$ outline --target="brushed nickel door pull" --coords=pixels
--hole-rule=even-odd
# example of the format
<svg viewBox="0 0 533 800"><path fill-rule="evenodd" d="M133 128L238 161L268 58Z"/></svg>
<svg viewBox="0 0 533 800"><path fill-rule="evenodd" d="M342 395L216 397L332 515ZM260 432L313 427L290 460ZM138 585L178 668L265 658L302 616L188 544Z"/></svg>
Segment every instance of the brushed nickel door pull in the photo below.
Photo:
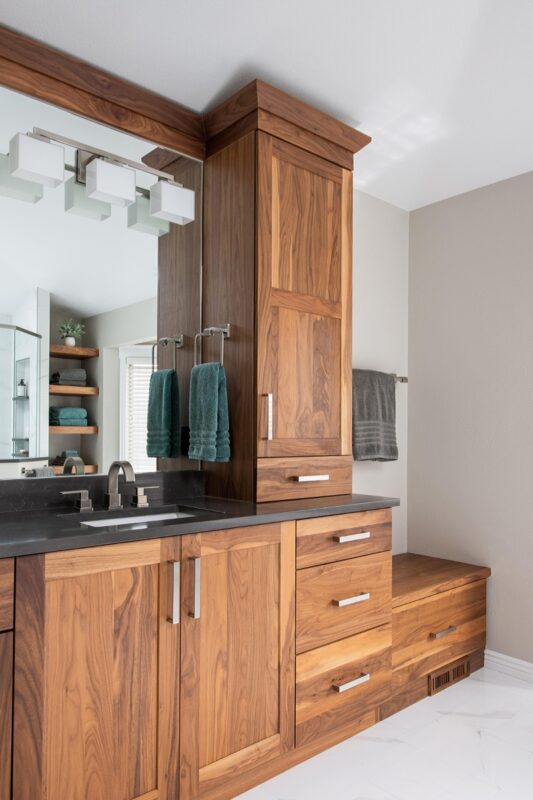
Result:
<svg viewBox="0 0 533 800"><path fill-rule="evenodd" d="M370 680L371 675L367 673L364 673L354 680L339 684L334 683L332 686L333 690L338 693L342 693L358 686Z"/></svg>
<svg viewBox="0 0 533 800"><path fill-rule="evenodd" d="M295 476L294 479L295 481L300 483L309 482L321 482L330 480L330 474L324 474L322 475L309 475Z"/></svg>
<svg viewBox="0 0 533 800"><path fill-rule="evenodd" d="M457 626L452 625L447 628L441 631L434 633L430 633L430 639L439 639L451 634L457 631Z"/></svg>
<svg viewBox="0 0 533 800"><path fill-rule="evenodd" d="M195 619L200 619L201 611L201 557L197 557L189 559L192 564L193 574L191 596L192 594L192 601L191 605L192 607L189 611L189 616Z"/></svg>
<svg viewBox="0 0 533 800"><path fill-rule="evenodd" d="M335 606L340 607L344 607L363 602L370 600L370 593L361 593L357 595L345 598L339 599L335 599L332 601Z"/></svg>
<svg viewBox="0 0 533 800"><path fill-rule="evenodd" d="M271 393L266 394L267 404L267 440L270 441L273 439L273 394Z"/></svg>
<svg viewBox="0 0 533 800"><path fill-rule="evenodd" d="M180 606L181 584L181 565L180 561L169 562L172 569L172 589L171 612L168 621L175 625L180 623Z"/></svg>
<svg viewBox="0 0 533 800"><path fill-rule="evenodd" d="M364 540L369 539L371 535L371 531L363 531L363 532L348 534L337 534L333 536L333 540L337 543L341 544L351 542Z"/></svg>

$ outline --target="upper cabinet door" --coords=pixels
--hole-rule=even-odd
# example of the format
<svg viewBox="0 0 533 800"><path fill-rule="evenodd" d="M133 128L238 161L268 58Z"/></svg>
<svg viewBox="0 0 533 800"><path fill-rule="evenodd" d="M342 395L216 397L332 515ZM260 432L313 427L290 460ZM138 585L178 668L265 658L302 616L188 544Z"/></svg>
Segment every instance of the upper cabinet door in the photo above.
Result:
<svg viewBox="0 0 533 800"><path fill-rule="evenodd" d="M257 233L258 311L258 456L338 455L351 453L351 288L352 172L261 132L258 136Z"/></svg>
<svg viewBox="0 0 533 800"><path fill-rule="evenodd" d="M170 538L25 557L17 559L13 800L175 800L178 795L180 625L170 622L173 578L180 571L171 562L179 560L180 538Z"/></svg>
<svg viewBox="0 0 533 800"><path fill-rule="evenodd" d="M234 796L232 780L291 749L295 743L295 522L289 522L196 535L184 536L182 544L182 649L181 714L181 800L217 796Z"/></svg>

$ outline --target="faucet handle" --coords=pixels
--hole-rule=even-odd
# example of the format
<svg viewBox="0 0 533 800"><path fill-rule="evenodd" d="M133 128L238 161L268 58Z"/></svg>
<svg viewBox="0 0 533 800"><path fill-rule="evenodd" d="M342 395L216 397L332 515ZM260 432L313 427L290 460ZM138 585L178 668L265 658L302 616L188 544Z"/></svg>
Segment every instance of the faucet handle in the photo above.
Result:
<svg viewBox="0 0 533 800"><path fill-rule="evenodd" d="M132 504L137 507L141 508L145 508L149 507L148 499L145 493L146 490L157 489L160 487L157 485L150 486L135 486L135 493L132 499Z"/></svg>
<svg viewBox="0 0 533 800"><path fill-rule="evenodd" d="M77 490L72 490L62 491L60 495L79 495L79 498L75 502L75 506L77 510L81 512L86 511L93 511L93 505L87 489L81 489Z"/></svg>

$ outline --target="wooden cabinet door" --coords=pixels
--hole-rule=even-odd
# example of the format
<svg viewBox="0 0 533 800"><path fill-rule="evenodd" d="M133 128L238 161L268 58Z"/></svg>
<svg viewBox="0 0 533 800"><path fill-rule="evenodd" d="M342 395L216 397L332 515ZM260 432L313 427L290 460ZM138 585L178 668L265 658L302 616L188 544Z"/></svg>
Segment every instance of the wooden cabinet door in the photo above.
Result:
<svg viewBox="0 0 533 800"><path fill-rule="evenodd" d="M12 730L12 697L13 637L12 632L0 633L0 800L9 800L11 796L11 752Z"/></svg>
<svg viewBox="0 0 533 800"><path fill-rule="evenodd" d="M183 537L182 564L182 686L181 709L181 800L210 797L222 788L231 796L231 777L253 768L293 748L295 732L295 523L289 522Z"/></svg>
<svg viewBox="0 0 533 800"><path fill-rule="evenodd" d="M258 145L257 224L258 402L258 456L338 455L351 453L351 286L352 172L261 132L257 136Z"/></svg>
<svg viewBox="0 0 533 800"><path fill-rule="evenodd" d="M179 731L179 668L180 626L169 621L174 572L172 562L179 561L180 539L170 538L18 558L17 566L15 652L14 753L13 800L174 800L178 797Z"/></svg>

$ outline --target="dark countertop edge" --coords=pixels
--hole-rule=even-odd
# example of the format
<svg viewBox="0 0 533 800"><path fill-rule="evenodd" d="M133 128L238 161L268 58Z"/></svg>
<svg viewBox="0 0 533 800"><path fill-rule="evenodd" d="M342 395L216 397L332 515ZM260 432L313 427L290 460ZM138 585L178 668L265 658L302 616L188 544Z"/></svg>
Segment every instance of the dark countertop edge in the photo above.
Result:
<svg viewBox="0 0 533 800"><path fill-rule="evenodd" d="M196 507L201 513L202 507L207 513L221 511L226 504L230 506L243 505L243 514L234 516L227 514L216 518L202 519L200 514L196 521L168 523L135 530L94 529L78 532L74 535L57 536L47 539L24 541L22 535L20 541L1 542L1 517L0 522L0 559L116 544L238 528L278 522L292 521L400 506L400 499L367 495L342 496L343 502L335 504L336 498L314 498L320 505L296 508L302 501L291 501L268 503L257 505L208 496L179 498L179 506ZM330 501L331 505L321 504ZM49 512L42 515L49 517Z"/></svg>

